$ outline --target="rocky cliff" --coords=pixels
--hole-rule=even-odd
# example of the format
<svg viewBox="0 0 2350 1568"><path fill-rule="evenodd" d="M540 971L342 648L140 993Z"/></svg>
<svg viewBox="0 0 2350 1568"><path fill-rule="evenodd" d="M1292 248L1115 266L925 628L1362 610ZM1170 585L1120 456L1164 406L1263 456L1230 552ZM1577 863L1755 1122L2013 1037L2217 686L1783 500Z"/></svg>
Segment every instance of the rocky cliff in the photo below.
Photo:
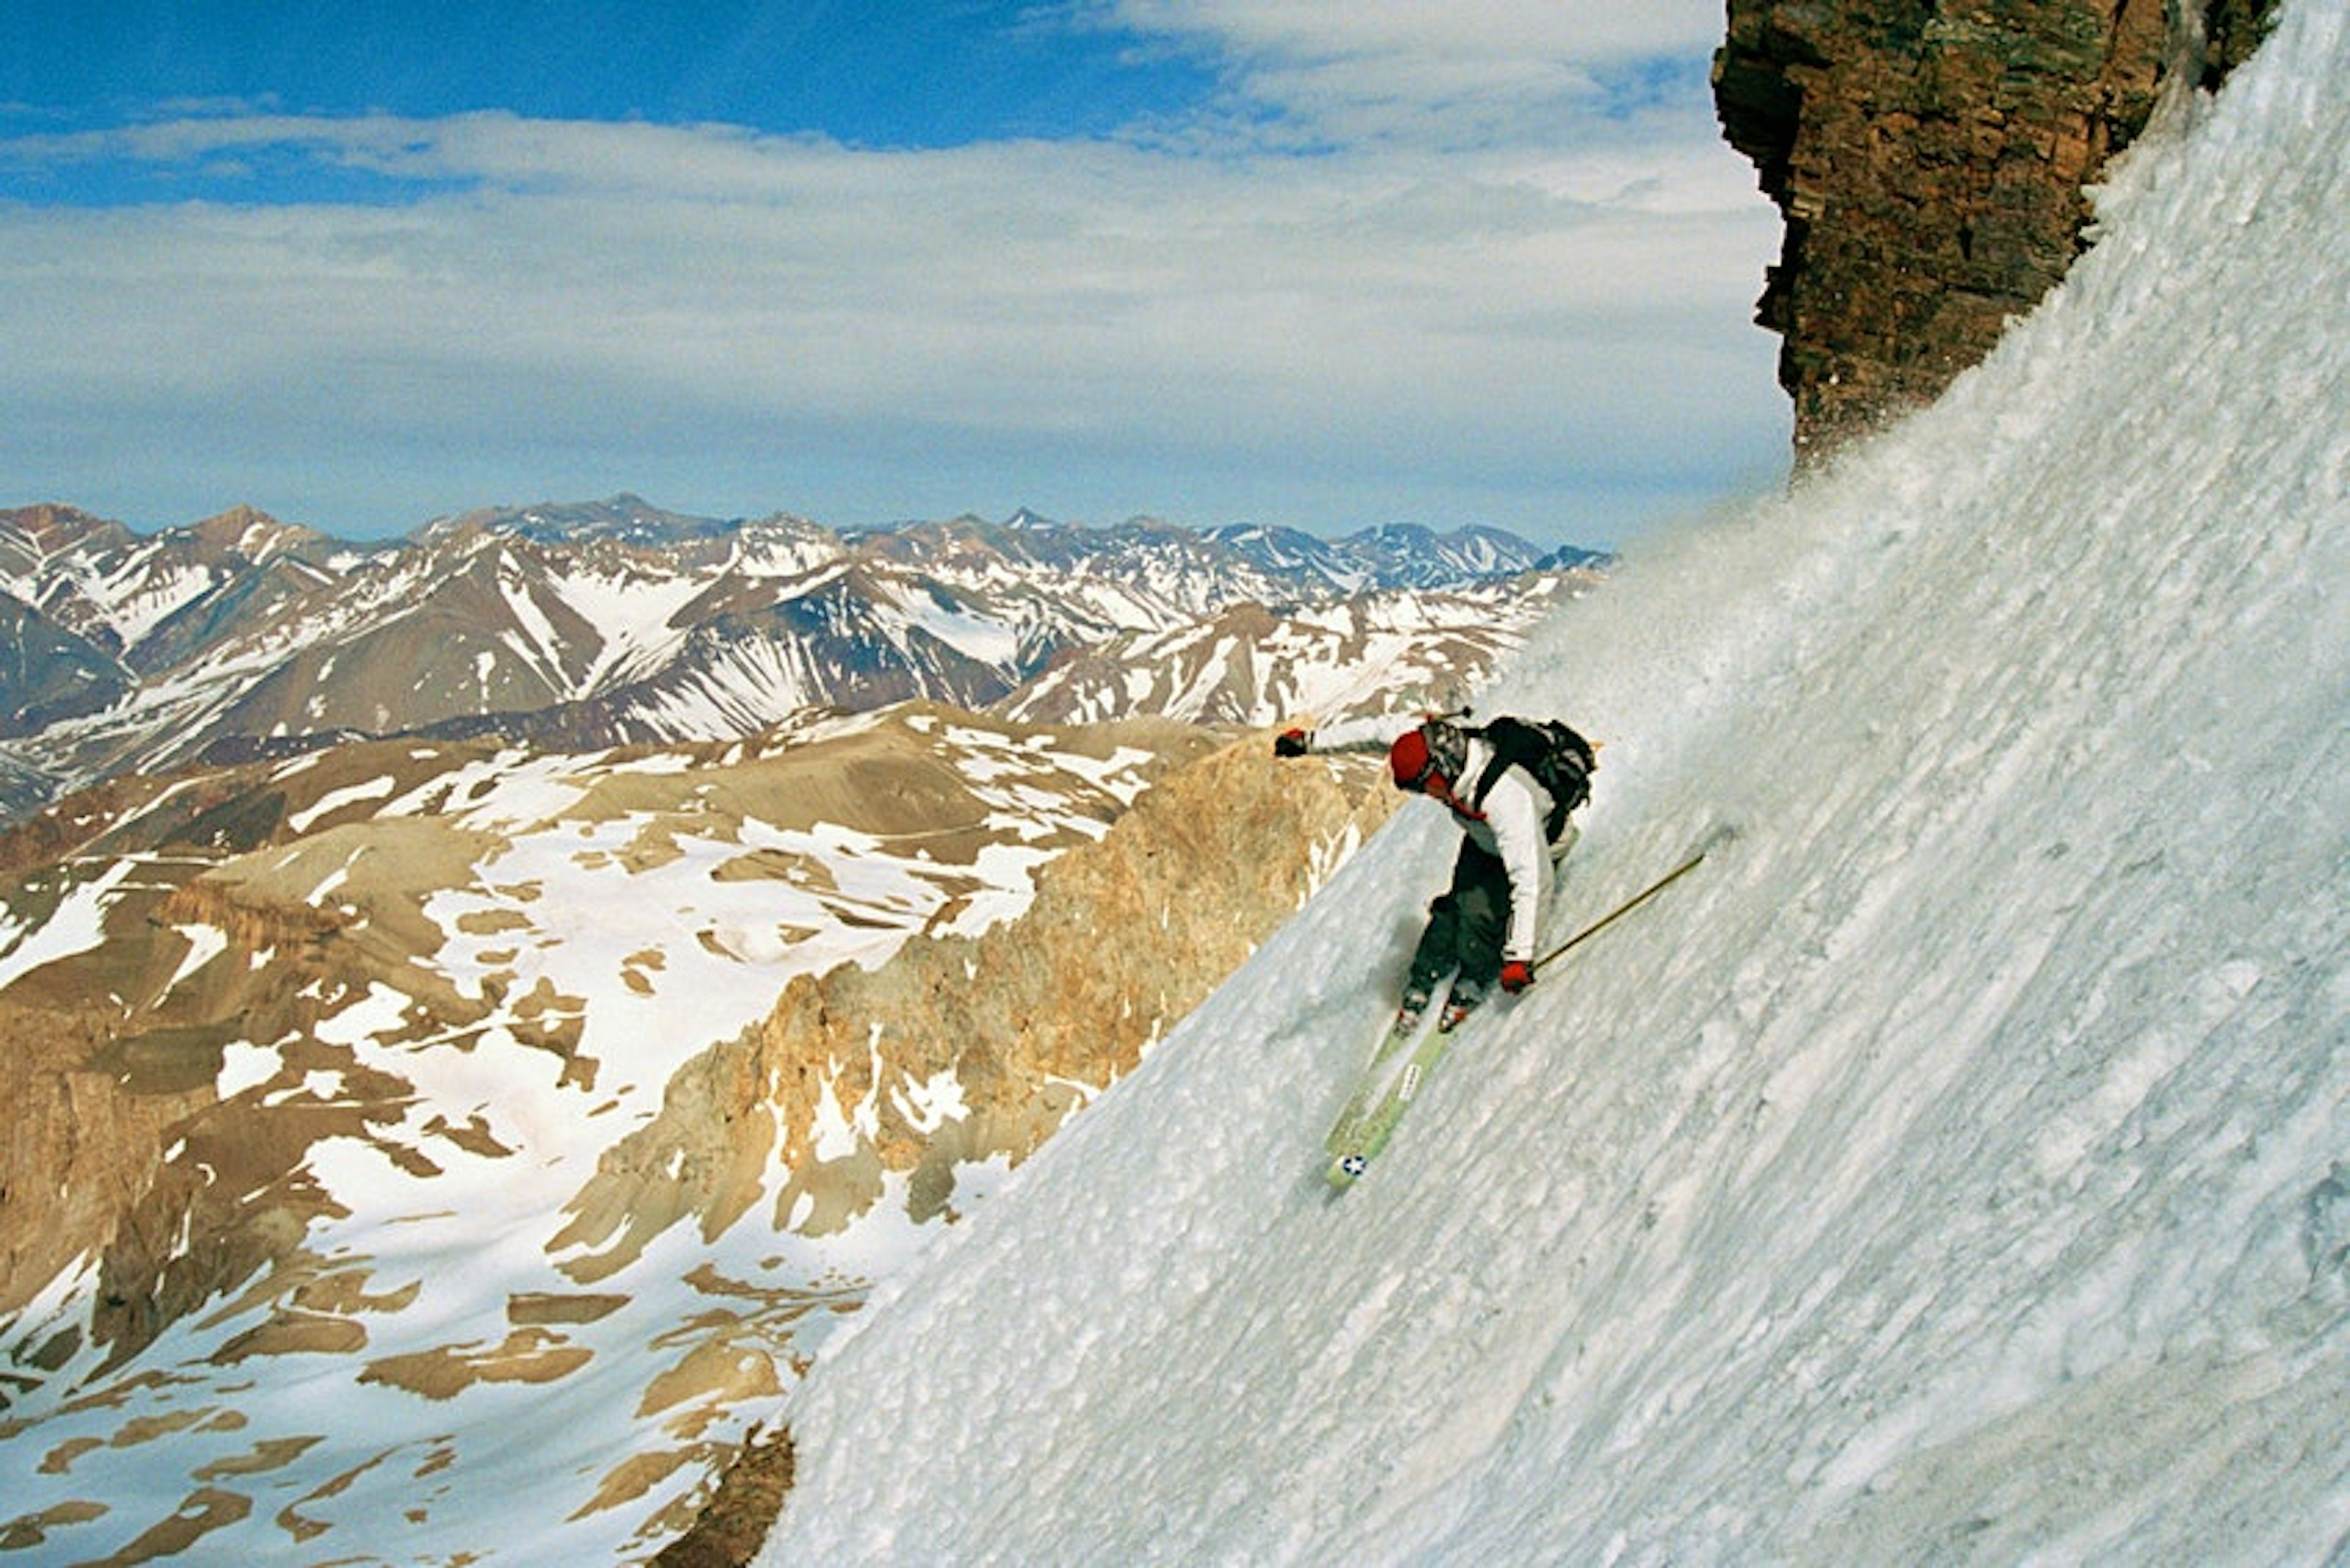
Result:
<svg viewBox="0 0 2350 1568"><path fill-rule="evenodd" d="M775 1229L830 1234L882 1201L890 1173L910 1176L905 1202L918 1222L952 1209L959 1166L1025 1158L1092 1096L1136 1066L1144 1050L1237 967L1397 805L1378 761L1340 757L1280 765L1258 734L1170 774L1144 794L1097 844L1074 849L1040 871L1034 905L1019 919L972 938L946 937L908 946L885 966L795 977L763 1025L711 1050L671 1081L661 1116L613 1148L576 1203L565 1241L589 1249L569 1267L584 1282L634 1257L653 1233L691 1214L709 1234L725 1230L756 1199L777 1162L790 1175L776 1197Z"/></svg>
<svg viewBox="0 0 2350 1568"><path fill-rule="evenodd" d="M1779 379L1794 399L1798 463L1827 454L1844 438L1927 400L1990 349L2010 317L2031 309L2089 242L2092 187L2106 163L2145 128L2168 84L2214 86L2255 47L2272 22L2278 0L1729 0L1727 37L1714 58L1714 91L1724 135L1752 161L1785 221L1783 248L1758 304L1758 321L1783 337Z"/></svg>

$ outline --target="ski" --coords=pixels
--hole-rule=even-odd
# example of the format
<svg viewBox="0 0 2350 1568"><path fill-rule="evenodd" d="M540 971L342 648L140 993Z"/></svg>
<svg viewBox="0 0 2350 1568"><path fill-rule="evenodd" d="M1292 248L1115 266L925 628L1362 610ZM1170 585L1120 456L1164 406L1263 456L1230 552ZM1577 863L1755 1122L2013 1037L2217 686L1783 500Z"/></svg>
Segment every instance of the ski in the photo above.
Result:
<svg viewBox="0 0 2350 1568"><path fill-rule="evenodd" d="M1428 1017L1410 1029L1391 1025L1325 1145L1331 1157L1326 1179L1336 1191L1348 1189L1388 1143L1403 1115L1451 1045L1458 1023L1448 1028L1440 1018Z"/></svg>
<svg viewBox="0 0 2350 1568"><path fill-rule="evenodd" d="M1405 1061L1409 1059L1411 1046L1438 1017L1439 1004L1432 1002L1420 1016L1408 1020L1400 1013L1390 1023L1340 1115L1325 1141L1326 1150L1336 1158L1357 1148L1364 1124Z"/></svg>
<svg viewBox="0 0 2350 1568"><path fill-rule="evenodd" d="M1407 1027L1400 1018L1388 1026L1361 1079L1325 1143L1331 1160L1325 1176L1332 1189L1342 1192L1353 1185L1387 1145L1405 1112L1450 1047L1453 1035L1468 1015L1455 1016L1432 1005L1430 1012L1440 1015L1437 1026L1430 1028L1425 1016ZM1534 961L1531 966L1536 972L1648 901L1704 861L1710 848L1735 835L1726 830L1716 834L1670 870Z"/></svg>

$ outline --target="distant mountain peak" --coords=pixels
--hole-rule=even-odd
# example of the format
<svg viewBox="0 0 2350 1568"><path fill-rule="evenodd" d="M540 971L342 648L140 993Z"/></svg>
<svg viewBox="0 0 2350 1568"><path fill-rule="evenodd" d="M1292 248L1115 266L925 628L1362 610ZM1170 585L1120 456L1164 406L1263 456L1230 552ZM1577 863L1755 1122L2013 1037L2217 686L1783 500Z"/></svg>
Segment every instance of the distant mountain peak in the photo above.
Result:
<svg viewBox="0 0 2350 1568"><path fill-rule="evenodd" d="M240 556L257 565L286 552L324 546L328 542L324 535L299 524L287 524L250 505L243 504L196 523L187 532L208 551Z"/></svg>
<svg viewBox="0 0 2350 1568"><path fill-rule="evenodd" d="M297 748L335 734L492 734L560 749L740 738L814 706L864 710L911 698L1108 716L1172 702L1187 715L1247 719L1295 700L1335 653L1312 628L1242 662L1187 636L1250 604L1284 624L1311 607L1373 594L1494 592L1492 601L1430 611L1430 622L1474 622L1461 639L1430 637L1430 658L1484 656L1555 587L1513 583L1546 561L1542 549L1502 532L1391 525L1340 541L1263 524L1201 531L1145 516L1102 527L1056 522L1024 505L1001 523L977 517L841 530L782 514L758 523L681 514L625 492L602 500L484 507L436 520L407 539L355 550L246 506L149 536L57 506L0 514L0 587L39 612L15 631L18 676L0 681L0 720L14 730L0 782L45 775L58 791L266 741ZM1047 692L1027 691L1079 649L1090 657Z"/></svg>
<svg viewBox="0 0 2350 1568"><path fill-rule="evenodd" d="M608 540L638 545L663 545L723 537L741 530L743 520L712 518L670 512L629 492L599 501L569 503L544 502L524 506L504 506L478 509L433 521L416 535L423 543L467 532L490 532L553 544Z"/></svg>
<svg viewBox="0 0 2350 1568"><path fill-rule="evenodd" d="M93 542L110 545L126 543L133 537L127 526L69 505L46 503L0 512L0 569L13 565L10 556L22 556L26 565L90 545Z"/></svg>

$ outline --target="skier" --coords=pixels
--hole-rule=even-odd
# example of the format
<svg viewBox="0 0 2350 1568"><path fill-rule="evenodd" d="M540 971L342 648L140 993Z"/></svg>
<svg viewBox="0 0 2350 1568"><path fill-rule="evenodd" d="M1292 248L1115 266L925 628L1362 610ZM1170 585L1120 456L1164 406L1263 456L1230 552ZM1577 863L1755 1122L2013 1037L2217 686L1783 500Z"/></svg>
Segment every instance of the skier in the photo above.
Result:
<svg viewBox="0 0 2350 1568"><path fill-rule="evenodd" d="M1455 975L1440 1026L1449 1032L1487 998L1495 983L1513 994L1531 985L1538 922L1556 863L1577 836L1567 815L1587 798L1587 777L1596 763L1589 744L1564 724L1500 718L1482 727L1458 722L1461 715L1397 716L1349 722L1317 731L1292 727L1274 740L1276 756L1387 750L1395 788L1432 797L1450 809L1464 832L1449 888L1435 899L1411 962L1399 1012L1399 1028L1415 1027L1448 971Z"/></svg>

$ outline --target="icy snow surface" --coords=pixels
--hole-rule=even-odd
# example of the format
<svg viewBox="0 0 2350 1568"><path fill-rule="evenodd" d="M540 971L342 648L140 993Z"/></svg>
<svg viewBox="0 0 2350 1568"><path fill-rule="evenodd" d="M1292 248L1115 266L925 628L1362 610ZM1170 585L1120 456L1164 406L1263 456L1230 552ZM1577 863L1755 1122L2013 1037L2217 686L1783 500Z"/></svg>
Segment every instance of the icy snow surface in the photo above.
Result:
<svg viewBox="0 0 2350 1568"><path fill-rule="evenodd" d="M1318 1190L1318 1143L1380 1024L1451 829L1416 810L1367 848L1235 979L840 1337L786 1405L799 1468L766 1563L2309 1563L2350 1554L2350 7L2300 0L2221 98L2143 143L2101 205L2106 235L2061 291L1939 403L1797 496L1648 551L1536 639L1486 706L1563 711L1609 743L1555 928L1607 909L1720 823L1742 833L1704 867L1467 1033L1380 1162L1342 1199Z"/></svg>

